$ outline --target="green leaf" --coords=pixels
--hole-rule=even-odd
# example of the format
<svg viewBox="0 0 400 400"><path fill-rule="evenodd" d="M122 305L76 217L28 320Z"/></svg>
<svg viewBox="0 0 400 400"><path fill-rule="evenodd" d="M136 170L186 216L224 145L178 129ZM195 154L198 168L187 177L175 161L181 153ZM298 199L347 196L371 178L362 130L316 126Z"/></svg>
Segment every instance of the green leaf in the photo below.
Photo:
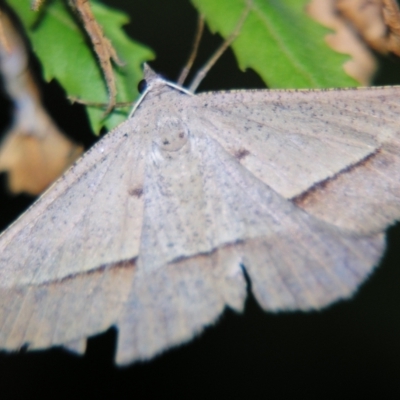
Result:
<svg viewBox="0 0 400 400"><path fill-rule="evenodd" d="M6 0L20 18L27 32L33 48L43 66L44 76L47 81L55 79L63 86L69 96L77 97L85 101L108 103L108 95L104 79L95 55L91 48L86 35L78 20L64 2L56 1L45 3L41 12L37 13L32 11L30 7L30 0ZM134 101L137 96L137 84L142 77L141 63L154 58L151 50L127 37L121 27L128 23L129 19L124 13L112 9L92 0L91 4L94 15L103 28L106 36L111 40L120 58L126 64L122 67L115 67L117 88L117 102ZM103 109L94 107L87 107L89 118L93 129L97 134L103 125L110 129L125 120L129 110L122 111L118 109L114 111L104 119Z"/></svg>
<svg viewBox="0 0 400 400"><path fill-rule="evenodd" d="M296 88L356 86L357 82L348 76L342 68L343 63L348 60L349 56L338 54L327 46L324 39L329 30L321 26L308 17L305 11L305 7L310 0L254 0L252 8L248 17L244 24L239 37L235 40L232 46L241 69L252 68L259 74L269 87ZM191 0L196 8L205 15L206 20L211 30L219 33L226 38L232 33L246 5L246 0Z"/></svg>
<svg viewBox="0 0 400 400"><path fill-rule="evenodd" d="M304 11L309 0L254 0L253 6L240 35L232 45L241 69L252 68L262 77L269 87L284 87L288 88L311 87L354 86L358 84L344 72L342 66L349 57L335 52L325 44L324 37L329 31L310 19ZM7 0L17 13L26 29L34 50L42 63L46 80L57 79L69 95L83 100L107 103L107 92L103 76L95 55L78 20L64 2L59 0L46 3L40 13L31 12L30 0ZM141 63L154 57L153 53L147 48L129 39L120 28L129 21L126 15L92 0L91 3L94 14L115 47L120 57L125 63L124 67L115 67L118 94L117 101L133 101L137 96L137 83L142 78ZM212 30L226 37L232 32L244 9L247 0L192 0L199 11L205 14L207 22ZM98 132L103 125L110 129L124 120L129 110L117 109L103 121L103 109L88 106L88 113L94 131Z"/></svg>

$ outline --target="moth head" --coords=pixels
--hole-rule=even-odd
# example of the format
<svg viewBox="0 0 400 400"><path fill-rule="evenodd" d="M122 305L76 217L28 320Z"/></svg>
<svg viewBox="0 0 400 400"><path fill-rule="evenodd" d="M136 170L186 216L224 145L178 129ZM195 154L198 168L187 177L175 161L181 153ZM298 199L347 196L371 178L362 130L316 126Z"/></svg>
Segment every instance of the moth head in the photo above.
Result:
<svg viewBox="0 0 400 400"><path fill-rule="evenodd" d="M138 87L138 91L142 94L145 92L158 86L166 86L166 82L164 78L161 76L155 73L150 67L147 63L144 63L143 68L143 79L139 82Z"/></svg>

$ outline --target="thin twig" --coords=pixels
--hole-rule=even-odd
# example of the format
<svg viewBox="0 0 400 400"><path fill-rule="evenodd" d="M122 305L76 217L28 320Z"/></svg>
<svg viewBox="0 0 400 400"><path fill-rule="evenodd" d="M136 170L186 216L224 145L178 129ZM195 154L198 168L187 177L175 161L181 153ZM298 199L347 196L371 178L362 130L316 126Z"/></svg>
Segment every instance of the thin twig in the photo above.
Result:
<svg viewBox="0 0 400 400"><path fill-rule="evenodd" d="M4 28L2 18L2 10L0 10L0 47L1 45L7 54L11 53L11 48L10 44L7 39Z"/></svg>
<svg viewBox="0 0 400 400"><path fill-rule="evenodd" d="M197 55L200 42L204 29L204 15L199 15L197 25L195 38L192 46L192 50L190 55L184 67L181 72L177 81L178 85L182 86L188 75Z"/></svg>
<svg viewBox="0 0 400 400"><path fill-rule="evenodd" d="M197 88L208 72L225 51L232 43L236 39L239 34L244 23L251 9L252 4L252 0L248 0L246 3L246 7L241 16L233 32L229 36L221 45L216 51L206 64L199 70L189 87L190 92L194 92Z"/></svg>
<svg viewBox="0 0 400 400"><path fill-rule="evenodd" d="M103 108L107 106L107 104L103 102L93 102L82 100L76 97L72 96L68 96L68 99L73 103L81 104L87 106L94 107ZM133 103L134 102L131 101L127 102L116 102L115 104L115 108L130 107L131 107Z"/></svg>
<svg viewBox="0 0 400 400"><path fill-rule="evenodd" d="M111 42L104 34L103 29L95 18L90 5L89 0L69 0L69 3L73 10L77 13L81 20L85 30L92 43L94 51L98 57L99 63L105 79L108 91L108 104L104 114L105 116L111 112L116 103L117 90L115 74L112 66L112 62L120 66L125 65L119 58Z"/></svg>

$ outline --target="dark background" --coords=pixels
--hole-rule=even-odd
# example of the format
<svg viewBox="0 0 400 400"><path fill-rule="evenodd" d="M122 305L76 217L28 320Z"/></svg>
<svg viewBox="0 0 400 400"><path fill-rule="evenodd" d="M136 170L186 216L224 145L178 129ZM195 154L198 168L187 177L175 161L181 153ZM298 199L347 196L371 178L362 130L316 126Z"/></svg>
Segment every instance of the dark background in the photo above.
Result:
<svg viewBox="0 0 400 400"><path fill-rule="evenodd" d="M227 310L214 326L210 327L198 338L187 344L171 350L149 362L139 363L126 368L118 368L113 365L113 354L117 333L113 329L89 340L86 356L78 357L58 349L41 352L14 354L0 353L0 398L122 398L149 399L173 396L180 398L228 397L239 398L244 396L274 398L307 396L327 399L358 397L400 398L400 231L398 225L388 231L388 249L379 267L352 300L338 303L323 311L310 313L269 314L262 311L250 294L243 316ZM151 0L131 2L109 0L108 3L125 10L131 15L132 23L125 29L131 36L154 49L158 57L151 65L171 80L175 80L189 52L197 18L195 10L187 0ZM50 84L42 84L45 104L63 130L89 145L93 141L84 112L79 106L69 106L60 87L54 81ZM262 81L251 71L244 74L238 70L232 54L227 52L206 78L199 90L213 90L252 87L264 87ZM11 196L4 191L4 176L1 176L0 224L3 229L33 201L27 196ZM400 63L392 59L385 59L375 83L384 84L400 82ZM220 38L207 32L200 51L200 66L220 43ZM0 129L3 133L10 120L9 103L4 96L0 100Z"/></svg>

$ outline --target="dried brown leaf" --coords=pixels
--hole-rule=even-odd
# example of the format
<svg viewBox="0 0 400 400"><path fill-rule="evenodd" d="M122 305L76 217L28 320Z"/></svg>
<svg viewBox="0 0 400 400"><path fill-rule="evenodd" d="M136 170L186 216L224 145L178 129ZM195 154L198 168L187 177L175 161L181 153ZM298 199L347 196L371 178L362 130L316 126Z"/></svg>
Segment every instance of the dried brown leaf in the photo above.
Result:
<svg viewBox="0 0 400 400"><path fill-rule="evenodd" d="M388 41L388 51L400 57L400 11L397 3L393 0L383 0L383 14L384 20L389 30Z"/></svg>
<svg viewBox="0 0 400 400"><path fill-rule="evenodd" d="M37 195L44 191L66 168L70 164L81 155L83 149L79 146L73 145L65 136L61 134L55 125L44 114L37 119L41 119L40 125L40 132L27 133L19 123L8 134L2 145L0 152L0 171L8 171L8 177L9 189L14 193L24 192ZM37 133L46 132L41 139ZM47 123L47 127L43 126Z"/></svg>
<svg viewBox="0 0 400 400"><path fill-rule="evenodd" d="M370 84L373 76L377 69L377 63L373 54L358 35L356 31L341 15L337 13L336 6L336 0L312 0L307 7L307 11L310 16L318 22L334 31L326 36L325 39L328 45L337 52L350 55L351 59L344 64L343 67L347 74L352 77L365 86Z"/></svg>
<svg viewBox="0 0 400 400"><path fill-rule="evenodd" d="M383 54L393 53L400 56L400 10L395 0L336 0L337 8L344 17L353 24L359 34L368 44L373 49Z"/></svg>
<svg viewBox="0 0 400 400"><path fill-rule="evenodd" d="M4 79L5 88L15 105L12 126L6 134L0 148L0 171L8 172L9 189L14 193L25 192L35 195L39 194L45 189L82 153L83 148L66 138L58 128L41 105L39 91L28 68L28 59L23 41L7 16L2 14L2 25L7 36L9 47L9 51L0 43L0 69Z"/></svg>

